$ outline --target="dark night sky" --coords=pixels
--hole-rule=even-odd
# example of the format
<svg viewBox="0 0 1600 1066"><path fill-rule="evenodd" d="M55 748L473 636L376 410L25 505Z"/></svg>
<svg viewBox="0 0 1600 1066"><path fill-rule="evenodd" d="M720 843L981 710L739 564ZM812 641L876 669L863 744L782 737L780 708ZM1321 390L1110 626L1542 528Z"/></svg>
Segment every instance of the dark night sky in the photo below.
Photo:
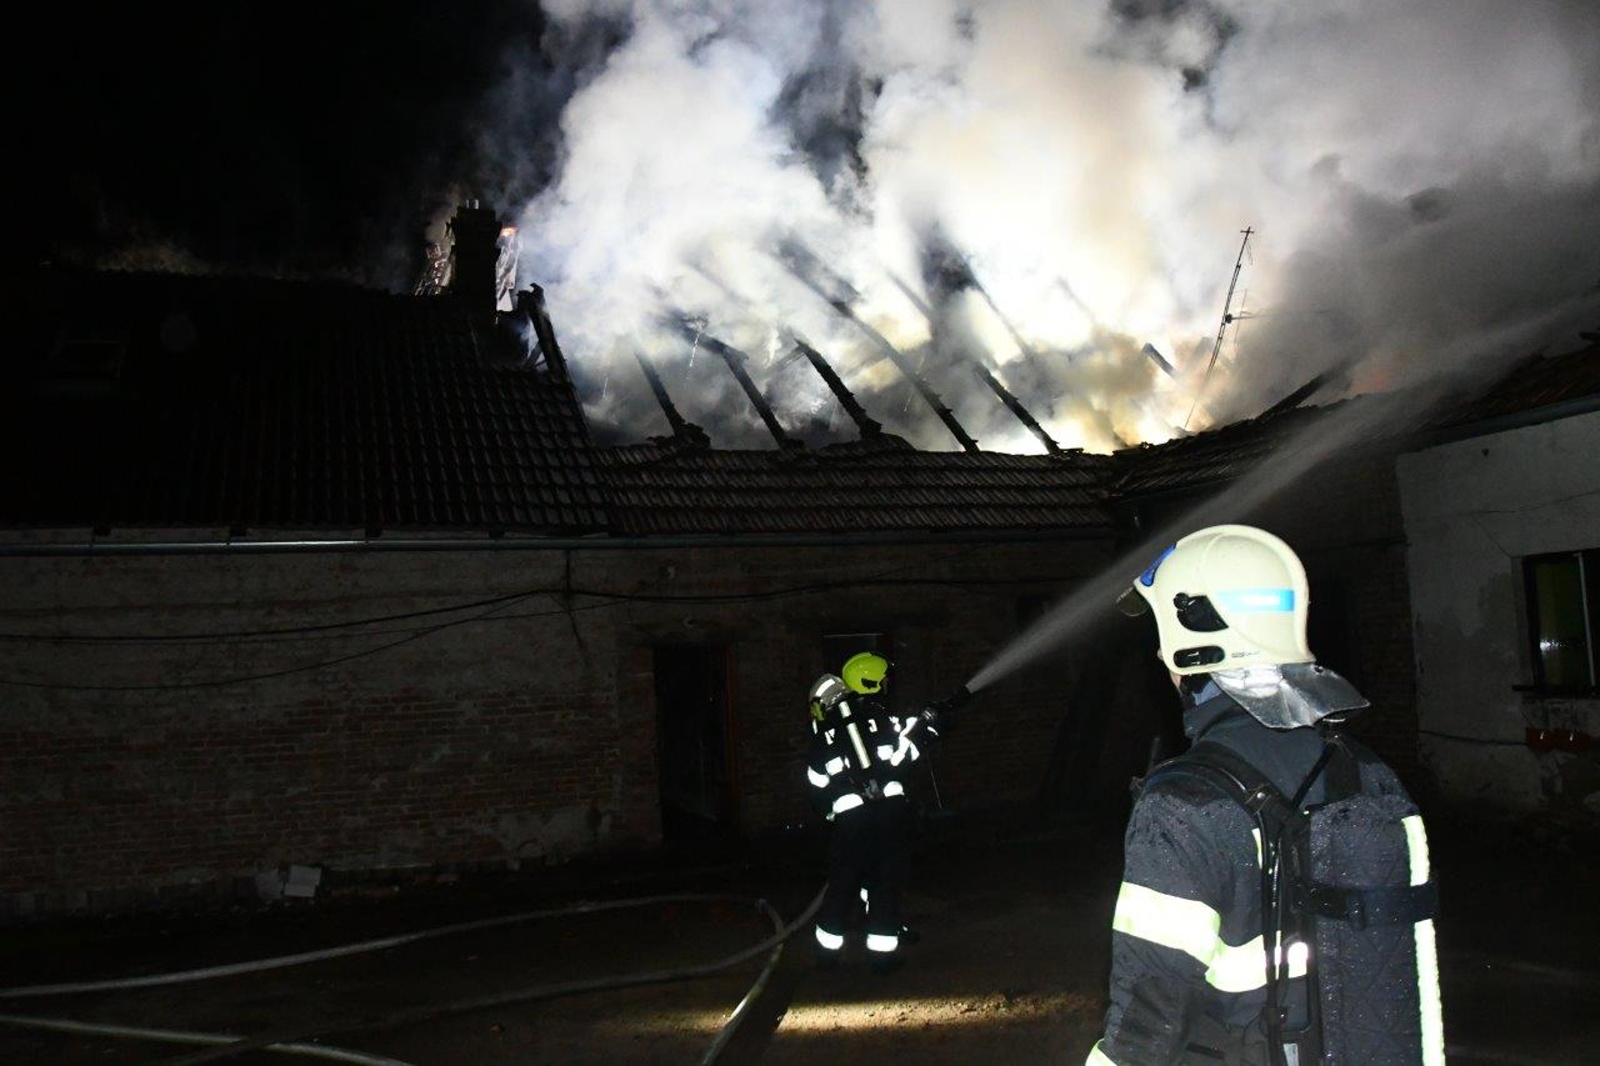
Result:
<svg viewBox="0 0 1600 1066"><path fill-rule="evenodd" d="M98 261L114 251L127 266L184 265L315 276L342 275L386 287L407 283L423 248L424 225L461 183L482 178L478 117L502 78L508 49L535 50L542 25L537 6L524 0L470 0L461 2L166 5L60 5L44 14L25 65L34 67L25 90L43 124L26 178L34 185L20 243L24 257Z"/></svg>

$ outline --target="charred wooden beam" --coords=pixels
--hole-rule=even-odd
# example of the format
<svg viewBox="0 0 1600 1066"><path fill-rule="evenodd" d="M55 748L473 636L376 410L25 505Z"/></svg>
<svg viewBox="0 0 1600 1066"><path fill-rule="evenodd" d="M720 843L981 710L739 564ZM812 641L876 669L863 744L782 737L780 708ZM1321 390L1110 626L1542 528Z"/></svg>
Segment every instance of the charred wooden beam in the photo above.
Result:
<svg viewBox="0 0 1600 1066"><path fill-rule="evenodd" d="M1142 353L1158 366L1168 377L1176 379L1178 375L1175 369L1167 359L1151 343L1147 343L1143 346Z"/></svg>
<svg viewBox="0 0 1600 1066"><path fill-rule="evenodd" d="M970 364L974 373L1001 401L1006 408L1042 443L1049 454L1062 453L1061 447L1033 417L1022 404L995 376L983 360L961 351L957 357ZM939 330L938 319L933 307L897 276L892 276L892 280L925 317L931 329ZM1025 356L1031 358L1034 353L990 299L990 306L1012 332ZM963 275L970 286L989 299L968 269Z"/></svg>
<svg viewBox="0 0 1600 1066"><path fill-rule="evenodd" d="M748 358L743 352L710 335L700 331L690 322L680 320L677 325L678 331L690 341L711 351L722 358L748 397L780 448L803 448L803 443L787 434L777 419L770 405L749 375L744 365Z"/></svg>
<svg viewBox="0 0 1600 1066"><path fill-rule="evenodd" d="M938 394L897 348L855 312L849 296L853 291L840 279L832 278L836 292L830 292L818 275L831 273L811 252L790 241L780 251L780 260L796 278L818 295L837 313L855 326L890 360L967 451L979 451L976 440L970 437Z"/></svg>
<svg viewBox="0 0 1600 1066"><path fill-rule="evenodd" d="M687 444L700 447L710 447L709 437L701 427L683 418L672 402L656 369L643 352L635 351L636 358L671 427L674 438Z"/></svg>
<svg viewBox="0 0 1600 1066"><path fill-rule="evenodd" d="M882 425L869 416L821 353L797 338L792 338L794 346L793 354L807 359L833 392L840 403L855 423L863 439L878 436L882 431Z"/></svg>
<svg viewBox="0 0 1600 1066"><path fill-rule="evenodd" d="M536 284L531 284L528 288L518 294L517 302L518 310L527 315L538 343L540 353L546 368L553 378L562 381L569 380L565 360L555 336L554 328L546 307L543 288Z"/></svg>
<svg viewBox="0 0 1600 1066"><path fill-rule="evenodd" d="M1274 416L1297 407L1321 388L1330 378L1330 372L1321 372L1263 412L1260 417L1265 418Z"/></svg>
<svg viewBox="0 0 1600 1066"><path fill-rule="evenodd" d="M1018 420L1037 437L1049 454L1059 454L1063 451L1059 445L1026 409L982 363L974 361L972 365L974 371L990 388Z"/></svg>

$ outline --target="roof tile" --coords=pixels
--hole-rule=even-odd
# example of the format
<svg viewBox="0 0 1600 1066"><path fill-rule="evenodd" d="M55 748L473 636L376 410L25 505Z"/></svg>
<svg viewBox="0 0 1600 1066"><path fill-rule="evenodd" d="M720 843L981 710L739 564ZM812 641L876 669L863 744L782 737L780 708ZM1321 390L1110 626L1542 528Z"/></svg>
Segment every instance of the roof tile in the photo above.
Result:
<svg viewBox="0 0 1600 1066"><path fill-rule="evenodd" d="M620 534L844 534L866 532L953 532L1037 530L1106 530L1114 524L1103 489L1113 468L1109 457L1074 452L1053 456L1019 456L994 453L930 452L866 443L809 450L719 451L685 446L666 438L596 452L598 471L611 488L612 512Z"/></svg>
<svg viewBox="0 0 1600 1066"><path fill-rule="evenodd" d="M500 334L447 299L393 295L345 286L250 279L48 271L37 295L39 359L12 359L4 368L11 404L6 424L17 445L68 434L68 447L7 447L7 481L28 488L5 499L0 522L7 525L216 526L259 528L348 528L374 524L421 529L513 529L531 532L595 532L604 528L604 500L590 466L588 434L569 381L504 357ZM58 335L108 342L121 353L120 371L100 379L67 381L50 368ZM511 484L520 496L552 504L537 525L484 485ZM566 470L589 474L574 487Z"/></svg>

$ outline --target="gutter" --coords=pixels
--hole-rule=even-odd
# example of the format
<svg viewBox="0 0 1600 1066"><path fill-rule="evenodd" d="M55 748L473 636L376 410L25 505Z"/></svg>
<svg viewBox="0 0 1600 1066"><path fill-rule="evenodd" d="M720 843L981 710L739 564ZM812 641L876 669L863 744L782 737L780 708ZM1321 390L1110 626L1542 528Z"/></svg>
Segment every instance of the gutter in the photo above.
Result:
<svg viewBox="0 0 1600 1066"><path fill-rule="evenodd" d="M1458 426L1423 432L1407 439L1402 451L1417 451L1450 443L1560 420L1600 410L1600 394L1592 394L1572 398L1542 407L1498 416Z"/></svg>
<svg viewBox="0 0 1600 1066"><path fill-rule="evenodd" d="M1115 539L1126 531L1110 525L1062 529L962 530L943 532L931 530L838 534L686 534L654 536L423 538L356 538L348 539L50 543L0 543L0 558L127 557L162 556L325 554L365 554L405 552L544 551L824 547L847 545L904 545L954 543L1020 543L1071 540Z"/></svg>

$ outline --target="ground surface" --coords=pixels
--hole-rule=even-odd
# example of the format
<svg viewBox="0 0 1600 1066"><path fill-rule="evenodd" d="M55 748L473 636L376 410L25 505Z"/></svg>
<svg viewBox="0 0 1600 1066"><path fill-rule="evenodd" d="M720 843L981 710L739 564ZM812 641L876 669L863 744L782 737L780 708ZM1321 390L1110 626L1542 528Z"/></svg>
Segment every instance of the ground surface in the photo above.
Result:
<svg viewBox="0 0 1600 1066"><path fill-rule="evenodd" d="M0 959L3 987L149 974L289 954L497 916L571 908L582 901L630 901L617 909L568 911L304 965L199 982L80 995L0 1000L0 1012L253 1036L324 1033L322 1043L415 1064L584 1063L697 1063L715 1048L718 1062L790 1064L1081 1062L1097 1033L1103 1005L1110 918L1120 867L1120 830L1113 819L1064 821L1011 816L943 819L922 825L910 903L911 919L923 934L904 970L886 977L870 973L854 946L838 971L813 970L807 935L790 940L731 1035L717 1042L729 1015L762 977L769 951L712 974L536 998L517 994L588 981L669 976L745 952L773 934L774 922L754 901L765 900L787 921L802 915L820 887L815 839L800 837L735 856L707 855L633 866L582 867L400 887L354 886L290 905L131 919L61 922L7 931ZM1540 822L1508 825L1435 818L1432 832L1444 906L1440 937L1447 1034L1453 1064L1572 1064L1598 1061L1600 986L1600 865L1594 841ZM253 1050L214 1060L204 1046L66 1034L0 1025L0 1063L285 1062L283 1055ZM440 1013L440 1005L479 1000L478 1009Z"/></svg>

